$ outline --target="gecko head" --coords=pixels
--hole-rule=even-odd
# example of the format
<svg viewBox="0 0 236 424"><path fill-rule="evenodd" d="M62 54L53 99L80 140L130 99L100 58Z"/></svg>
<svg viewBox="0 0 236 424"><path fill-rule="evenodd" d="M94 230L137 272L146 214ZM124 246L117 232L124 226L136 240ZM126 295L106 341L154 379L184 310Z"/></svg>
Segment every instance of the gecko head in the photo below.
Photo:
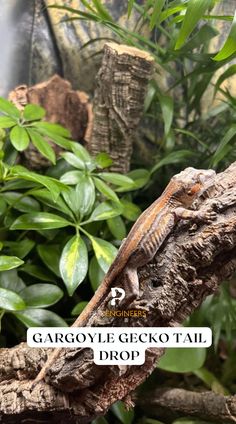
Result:
<svg viewBox="0 0 236 424"><path fill-rule="evenodd" d="M174 194L175 198L181 201L187 206L191 206L195 199L205 194L209 195L209 193L213 190L215 177L216 174L214 170L197 169L189 167L179 173L175 175L172 179L176 185L176 189Z"/></svg>

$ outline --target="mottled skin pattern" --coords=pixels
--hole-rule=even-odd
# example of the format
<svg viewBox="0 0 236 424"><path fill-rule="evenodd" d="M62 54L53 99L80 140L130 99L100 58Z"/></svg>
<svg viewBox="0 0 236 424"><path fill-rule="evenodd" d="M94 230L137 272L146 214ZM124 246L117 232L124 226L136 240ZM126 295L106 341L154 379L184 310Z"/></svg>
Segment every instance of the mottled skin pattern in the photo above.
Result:
<svg viewBox="0 0 236 424"><path fill-rule="evenodd" d="M174 226L179 219L189 219L202 220L208 222L216 218L215 212L210 208L200 211L188 209L199 196L214 186L215 171L209 170L197 170L193 168L187 168L172 178L162 195L150 206L144 211L133 226L129 234L121 246L116 258L107 273L102 283L89 303L74 323L73 326L78 327L85 326L90 316L98 307L101 301L107 296L109 288L117 277L123 272L124 276L126 292L128 295L125 300L130 307L133 301L139 297L139 285L137 269L151 261ZM61 351L61 348L57 348L52 354L36 378L33 383L32 388L45 377L47 371L57 358ZM138 307L138 300L133 305Z"/></svg>

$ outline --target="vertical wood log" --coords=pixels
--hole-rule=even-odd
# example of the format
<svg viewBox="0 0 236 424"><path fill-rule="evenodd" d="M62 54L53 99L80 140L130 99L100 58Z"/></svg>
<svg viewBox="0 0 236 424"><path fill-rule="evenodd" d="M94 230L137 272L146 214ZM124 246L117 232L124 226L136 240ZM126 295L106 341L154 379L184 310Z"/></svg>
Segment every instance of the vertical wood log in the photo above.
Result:
<svg viewBox="0 0 236 424"><path fill-rule="evenodd" d="M111 43L107 43L104 48L104 54L101 67L97 77L97 87L94 100L94 119L93 128L90 141L88 143L88 148L93 155L102 152L107 152L113 160L112 170L125 173L129 170L133 141L138 124L142 115L146 91L148 82L152 74L154 62L152 56L146 52L133 47Z"/></svg>

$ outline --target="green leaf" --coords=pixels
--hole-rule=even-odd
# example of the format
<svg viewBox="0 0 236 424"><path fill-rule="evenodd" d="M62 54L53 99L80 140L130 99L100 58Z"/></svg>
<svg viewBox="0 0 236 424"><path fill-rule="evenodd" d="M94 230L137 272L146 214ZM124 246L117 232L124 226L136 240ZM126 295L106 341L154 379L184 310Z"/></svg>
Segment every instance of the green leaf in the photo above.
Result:
<svg viewBox="0 0 236 424"><path fill-rule="evenodd" d="M32 196L36 197L38 199L43 203L52 208L56 209L73 218L73 214L64 201L61 197L62 196L58 196L57 201L54 201L49 191L45 189L39 189L33 191Z"/></svg>
<svg viewBox="0 0 236 424"><path fill-rule="evenodd" d="M107 220L108 227L112 234L117 240L121 240L126 237L126 228L124 223L121 217L119 216L112 218Z"/></svg>
<svg viewBox="0 0 236 424"><path fill-rule="evenodd" d="M25 106L23 113L23 117L26 121L30 121L39 120L43 118L44 118L45 114L46 114L45 109L38 105L34 104L29 104Z"/></svg>
<svg viewBox="0 0 236 424"><path fill-rule="evenodd" d="M113 161L108 154L109 153L104 152L100 152L100 153L96 155L95 160L96 163L98 167L103 169L106 168L110 167L113 163Z"/></svg>
<svg viewBox="0 0 236 424"><path fill-rule="evenodd" d="M95 255L100 266L104 272L107 272L111 264L114 260L117 254L118 250L110 243L102 239L89 235L90 240L91 240Z"/></svg>
<svg viewBox="0 0 236 424"><path fill-rule="evenodd" d="M150 24L150 29L153 30L155 26L159 23L160 14L162 10L165 3L165 0L155 0L151 17Z"/></svg>
<svg viewBox="0 0 236 424"><path fill-rule="evenodd" d="M21 259L22 259L29 254L28 253L32 250L35 245L35 243L34 241L27 238L24 239L16 242L12 241L4 241L4 248L8 248L11 254L20 258Z"/></svg>
<svg viewBox="0 0 236 424"><path fill-rule="evenodd" d="M28 309L22 312L15 312L14 314L18 320L19 320L27 327L67 327L67 325L65 321L59 316L53 312L47 310L41 309Z"/></svg>
<svg viewBox="0 0 236 424"><path fill-rule="evenodd" d="M17 125L11 129L10 134L10 139L12 144L15 148L18 151L22 151L26 149L28 147L29 143L29 136L27 132L24 128Z"/></svg>
<svg viewBox="0 0 236 424"><path fill-rule="evenodd" d="M99 173L98 176L107 182L111 183L118 186L127 187L129 188L133 183L132 179L124 175L116 173L110 172L111 173L106 172L102 172L104 173Z"/></svg>
<svg viewBox="0 0 236 424"><path fill-rule="evenodd" d="M14 311L25 309L25 304L23 299L16 293L10 290L4 288L0 288L0 308L5 310Z"/></svg>
<svg viewBox="0 0 236 424"><path fill-rule="evenodd" d="M7 289L16 293L19 293L25 286L25 284L21 278L19 277L16 269L12 269L12 270L0 272L0 287Z"/></svg>
<svg viewBox="0 0 236 424"><path fill-rule="evenodd" d="M13 119L7 116L0 116L0 127L1 129L10 128L16 125L17 124L16 120Z"/></svg>
<svg viewBox="0 0 236 424"><path fill-rule="evenodd" d="M48 122L37 122L31 125L41 130L48 131L51 133L52 133L59 136L69 138L70 136L71 135L69 130L58 124L56 124Z"/></svg>
<svg viewBox="0 0 236 424"><path fill-rule="evenodd" d="M141 214L141 210L138 206L131 202L125 199L121 199L121 202L123 206L123 210L122 215L127 219L131 221L136 221L140 214Z"/></svg>
<svg viewBox="0 0 236 424"><path fill-rule="evenodd" d="M25 273L40 280L50 282L48 281L55 282L55 280L53 276L42 267L30 263L26 263L25 265L21 267L20 271Z"/></svg>
<svg viewBox="0 0 236 424"><path fill-rule="evenodd" d="M179 373L193 372L193 371L197 370L202 367L205 361L206 357L206 352L207 352L206 348L168 348L164 356L160 360L158 364L158 368L168 371Z"/></svg>
<svg viewBox="0 0 236 424"><path fill-rule="evenodd" d="M30 136L30 138L33 144L40 153L50 161L54 164L56 163L56 157L55 153L53 149L47 141L38 133L37 132L30 129L28 129L28 132Z"/></svg>
<svg viewBox="0 0 236 424"><path fill-rule="evenodd" d="M111 21L112 22L113 20L107 9L105 7L100 0L91 0L95 7L98 13L99 17L107 21Z"/></svg>
<svg viewBox="0 0 236 424"><path fill-rule="evenodd" d="M62 228L72 224L68 221L60 216L49 213L43 212L38 212L40 213L34 212L36 213L30 213L22 215L15 220L10 229L13 230L28 230L47 229Z"/></svg>
<svg viewBox="0 0 236 424"><path fill-rule="evenodd" d="M158 98L160 102L160 106L161 106L164 123L164 130L165 136L167 136L170 130L173 119L174 109L173 111L174 104L173 99L171 96L163 95L159 90L157 93Z"/></svg>
<svg viewBox="0 0 236 424"><path fill-rule="evenodd" d="M88 163L92 162L93 160L87 150L78 142L70 142L70 144L71 148L75 155L83 161L83 162Z"/></svg>
<svg viewBox="0 0 236 424"><path fill-rule="evenodd" d="M61 254L61 250L59 246L60 245L47 245L43 244L45 245L38 245L37 248L38 253L41 259L48 268L55 274L60 278L59 262Z"/></svg>
<svg viewBox="0 0 236 424"><path fill-rule="evenodd" d="M89 218L87 222L99 221L108 219L112 218L121 214L123 209L121 206L116 203L112 203L108 201L107 201L100 203L94 210Z"/></svg>
<svg viewBox="0 0 236 424"><path fill-rule="evenodd" d="M234 76L236 73L236 64L234 64L230 66L226 69L226 71L222 73L220 77L218 79L215 85L215 94L219 88L221 84L226 80L232 76Z"/></svg>
<svg viewBox="0 0 236 424"><path fill-rule="evenodd" d="M228 130L223 138L219 144L217 149L214 154L211 161L212 166L216 166L222 158L222 153L225 148L232 139L236 134L236 126L234 123Z"/></svg>
<svg viewBox="0 0 236 424"><path fill-rule="evenodd" d="M0 111L5 114L17 119L21 118L20 117L20 113L18 109L9 101L1 97L0 98Z"/></svg>
<svg viewBox="0 0 236 424"><path fill-rule="evenodd" d="M88 302L86 301L82 301L78 303L77 304L73 309L71 313L72 316L76 316L80 315L84 308L87 306Z"/></svg>
<svg viewBox="0 0 236 424"><path fill-rule="evenodd" d="M154 166L151 170L151 174L152 174L165 165L172 164L181 163L186 159L196 155L197 154L193 151L187 150L177 150L172 152L166 156L155 165Z"/></svg>
<svg viewBox="0 0 236 424"><path fill-rule="evenodd" d="M38 202L34 199L28 196L23 196L22 193L11 191L7 192L5 192L3 196L7 203L16 209L22 212L27 212L30 210L34 211L38 211L40 210L40 206Z"/></svg>
<svg viewBox="0 0 236 424"><path fill-rule="evenodd" d="M128 0L128 19L130 16L134 5L134 1L136 0Z"/></svg>
<svg viewBox="0 0 236 424"><path fill-rule="evenodd" d="M183 45L187 38L192 32L208 8L210 8L212 4L212 0L189 0L185 16L176 42L175 49L178 49Z"/></svg>
<svg viewBox="0 0 236 424"><path fill-rule="evenodd" d="M65 184L70 185L74 185L78 184L79 181L83 174L83 172L79 171L70 171L68 172L67 172L61 176L60 181L61 181Z"/></svg>
<svg viewBox="0 0 236 424"><path fill-rule="evenodd" d="M93 180L98 191L102 194L107 198L115 202L120 203L119 199L115 192L104 182L98 178L94 177Z"/></svg>
<svg viewBox="0 0 236 424"><path fill-rule="evenodd" d="M150 173L148 170L144 169L138 169L131 171L130 171L127 176L133 180L133 189L139 189L145 186L148 182L150 178ZM120 192L119 188L118 190L115 190Z"/></svg>
<svg viewBox="0 0 236 424"><path fill-rule="evenodd" d="M79 285L84 279L87 273L88 267L88 255L86 246L82 238L78 234L69 240L66 244L62 252L60 260L60 270L61 276L66 286L69 295L72 296L74 292Z"/></svg>
<svg viewBox="0 0 236 424"><path fill-rule="evenodd" d="M16 268L20 266L25 262L23 261L17 257L13 256L9 256L3 255L1 256L0 257L0 272L3 271L12 270L10 269Z"/></svg>
<svg viewBox="0 0 236 424"><path fill-rule="evenodd" d="M14 176L30 181L32 181L38 184L45 186L50 192L53 200L56 201L60 193L60 191L68 189L66 188L68 187L61 182L53 178L35 173L31 171L30 171L23 167L18 165L11 168L11 172Z"/></svg>
<svg viewBox="0 0 236 424"><path fill-rule="evenodd" d="M76 196L78 209L80 213L81 218L82 217L90 213L94 204L95 200L95 189L93 180L90 176L82 175L76 187L75 194Z"/></svg>
<svg viewBox="0 0 236 424"><path fill-rule="evenodd" d="M35 284L24 288L20 293L21 297L22 297L27 307L34 308L39 308L37 307L44 308L53 305L59 301L63 296L63 292L60 288L55 285L49 284Z"/></svg>
<svg viewBox="0 0 236 424"><path fill-rule="evenodd" d="M71 165L76 168L83 170L85 169L85 165L84 161L83 161L78 157L75 154L68 152L64 153L62 153L61 156Z"/></svg>
<svg viewBox="0 0 236 424"><path fill-rule="evenodd" d="M89 277L92 288L94 292L95 292L102 281L105 275L105 273L99 265L97 260L96 257L97 256L93 256L89 264Z"/></svg>
<svg viewBox="0 0 236 424"><path fill-rule="evenodd" d="M213 57L213 60L217 61L221 61L226 59L236 52L236 10L234 16L234 17L230 31L228 36L223 46L216 56Z"/></svg>
<svg viewBox="0 0 236 424"><path fill-rule="evenodd" d="M112 405L111 408L112 411L115 416L124 424L130 424L133 422L134 416L134 410L130 409L131 410L127 410L123 402L122 401L118 401Z"/></svg>

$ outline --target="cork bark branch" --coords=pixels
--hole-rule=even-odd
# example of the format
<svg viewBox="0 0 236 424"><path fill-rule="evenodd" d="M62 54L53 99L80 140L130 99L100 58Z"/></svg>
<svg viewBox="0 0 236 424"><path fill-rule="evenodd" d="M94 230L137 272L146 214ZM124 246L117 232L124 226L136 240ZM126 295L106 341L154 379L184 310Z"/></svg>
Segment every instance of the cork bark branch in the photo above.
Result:
<svg viewBox="0 0 236 424"><path fill-rule="evenodd" d="M152 74L154 61L151 55L143 51L133 47L111 43L105 44L103 58L101 66L97 76L97 87L93 104L94 120L90 139L87 146L91 153L94 155L101 152L107 152L113 160L112 170L115 171L125 173L129 170L133 141L137 127L143 113L143 108L148 82Z"/></svg>
<svg viewBox="0 0 236 424"><path fill-rule="evenodd" d="M218 218L210 224L199 224L196 228L186 222L180 222L167 239L153 261L139 270L141 297L149 306L147 317L131 318L127 321L120 317L105 317L103 313L108 308L109 294L90 318L87 326L170 326L181 323L196 308L202 303L206 296L215 292L222 281L231 277L236 270L236 162L225 171L216 176L215 192L209 199L200 198L196 207L200 209L213 202ZM57 423L66 419L68 422L85 423L90 422L94 417L104 414L112 403L127 396L145 380L155 368L158 358L164 353L164 349L147 349L145 365L133 366L122 371L116 366L98 366L93 363L93 352L89 349L65 349L53 366L47 376L47 383L41 382L31 394L29 389L31 382L45 361L50 351L45 349L32 349L23 344L11 349L0 349L0 422L15 422L17 415L17 422L23 422L27 418L36 418L46 422L49 413L52 423L56 416ZM115 286L122 286L123 274L114 282Z"/></svg>
<svg viewBox="0 0 236 424"><path fill-rule="evenodd" d="M236 396L225 396L211 392L195 392L177 388L167 388L163 389L159 388L149 393L142 393L142 397L137 399L138 404L148 416L160 419L165 416L165 423L167 421L171 423L179 417L189 416L216 423L232 424L236 422Z"/></svg>

